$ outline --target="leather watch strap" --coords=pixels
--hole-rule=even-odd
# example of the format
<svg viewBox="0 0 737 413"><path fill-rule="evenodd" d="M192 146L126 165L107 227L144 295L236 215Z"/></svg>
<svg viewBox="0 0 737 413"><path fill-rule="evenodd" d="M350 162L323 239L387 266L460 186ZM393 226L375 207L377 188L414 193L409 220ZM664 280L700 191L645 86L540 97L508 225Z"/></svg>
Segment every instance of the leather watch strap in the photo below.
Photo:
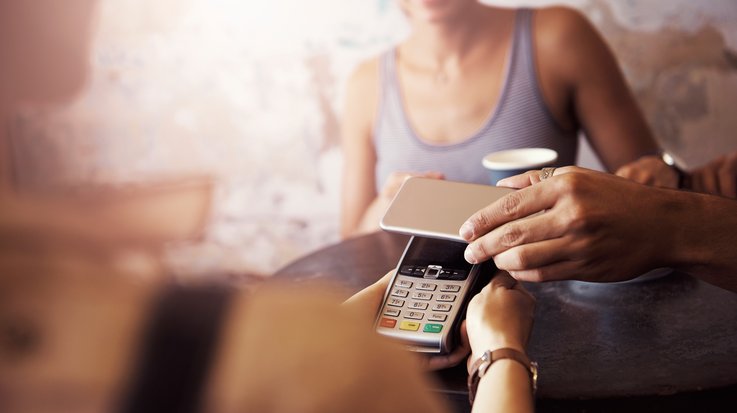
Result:
<svg viewBox="0 0 737 413"><path fill-rule="evenodd" d="M503 359L511 359L523 365L529 371L531 385L533 393L537 390L537 363L531 360L523 353L517 350L510 348L501 348L493 351L487 350L471 365L468 378L469 402L473 404L480 379L484 376L489 367L496 361Z"/></svg>

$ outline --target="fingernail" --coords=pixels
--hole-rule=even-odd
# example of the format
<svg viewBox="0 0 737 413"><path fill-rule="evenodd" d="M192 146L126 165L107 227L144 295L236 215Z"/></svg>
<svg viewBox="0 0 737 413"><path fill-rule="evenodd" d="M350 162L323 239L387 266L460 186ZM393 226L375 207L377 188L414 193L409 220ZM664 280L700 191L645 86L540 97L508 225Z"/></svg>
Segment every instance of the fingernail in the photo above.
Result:
<svg viewBox="0 0 737 413"><path fill-rule="evenodd" d="M465 250L464 253L464 257L468 263L472 264L476 264L477 260L472 249L470 244Z"/></svg>
<svg viewBox="0 0 737 413"><path fill-rule="evenodd" d="M504 178L497 181L496 186L506 186L507 182L510 179L506 178Z"/></svg>
<svg viewBox="0 0 737 413"><path fill-rule="evenodd" d="M459 234L462 238L468 241L472 239L474 233L474 229L473 225L469 222L465 222L460 229Z"/></svg>

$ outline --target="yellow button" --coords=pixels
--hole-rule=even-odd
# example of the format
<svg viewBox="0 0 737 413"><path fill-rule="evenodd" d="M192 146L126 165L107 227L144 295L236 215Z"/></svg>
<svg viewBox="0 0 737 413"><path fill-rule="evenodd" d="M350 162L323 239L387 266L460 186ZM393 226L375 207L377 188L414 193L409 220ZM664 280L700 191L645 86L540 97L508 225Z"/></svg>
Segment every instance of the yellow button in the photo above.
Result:
<svg viewBox="0 0 737 413"><path fill-rule="evenodd" d="M408 321L402 321L400 324L399 329L402 330L416 331L420 328L420 323L416 322Z"/></svg>

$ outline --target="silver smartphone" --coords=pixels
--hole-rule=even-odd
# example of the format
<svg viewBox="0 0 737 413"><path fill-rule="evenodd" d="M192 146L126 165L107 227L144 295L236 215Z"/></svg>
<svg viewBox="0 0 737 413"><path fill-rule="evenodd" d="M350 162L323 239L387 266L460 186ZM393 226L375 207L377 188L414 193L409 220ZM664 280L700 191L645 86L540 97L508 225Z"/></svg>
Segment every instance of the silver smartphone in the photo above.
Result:
<svg viewBox="0 0 737 413"><path fill-rule="evenodd" d="M462 224L475 212L515 190L509 188L416 177L412 177L405 181L380 222L380 227L385 230L400 233L465 242L459 235L459 230Z"/></svg>
<svg viewBox="0 0 737 413"><path fill-rule="evenodd" d="M375 328L378 333L401 342L413 351L436 354L446 354L453 351L458 342L460 324L465 317L466 306L471 297L488 281L493 270L487 270L487 266L494 265L489 263L473 265L465 261L463 252L467 244L462 242L414 236L410 239L397 267L384 297L375 322Z"/></svg>

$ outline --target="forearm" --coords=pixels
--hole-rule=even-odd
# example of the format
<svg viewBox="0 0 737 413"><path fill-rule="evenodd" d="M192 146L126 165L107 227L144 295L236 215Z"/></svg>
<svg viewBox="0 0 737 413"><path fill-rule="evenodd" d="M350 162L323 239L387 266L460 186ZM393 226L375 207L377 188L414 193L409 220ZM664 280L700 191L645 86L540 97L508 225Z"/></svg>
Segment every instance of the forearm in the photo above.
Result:
<svg viewBox="0 0 737 413"><path fill-rule="evenodd" d="M353 205L347 207L343 207L344 215L341 220L341 237L344 239L375 231L379 229L379 221L386 207L386 202L381 202L381 197L377 197L363 208Z"/></svg>
<svg viewBox="0 0 737 413"><path fill-rule="evenodd" d="M367 208L364 213L357 229L357 233L363 233L372 232L378 230L380 221L391 201L392 200L379 195L373 201Z"/></svg>
<svg viewBox="0 0 737 413"><path fill-rule="evenodd" d="M534 404L529 373L523 365L513 360L505 359L493 362L479 382L473 406L472 412L484 413L503 412L507 413L512 412L528 413L534 411Z"/></svg>
<svg viewBox="0 0 737 413"><path fill-rule="evenodd" d="M671 236L670 257L670 265L683 270L709 283L737 292L737 201L715 196L680 191L675 198L679 204L668 221Z"/></svg>

